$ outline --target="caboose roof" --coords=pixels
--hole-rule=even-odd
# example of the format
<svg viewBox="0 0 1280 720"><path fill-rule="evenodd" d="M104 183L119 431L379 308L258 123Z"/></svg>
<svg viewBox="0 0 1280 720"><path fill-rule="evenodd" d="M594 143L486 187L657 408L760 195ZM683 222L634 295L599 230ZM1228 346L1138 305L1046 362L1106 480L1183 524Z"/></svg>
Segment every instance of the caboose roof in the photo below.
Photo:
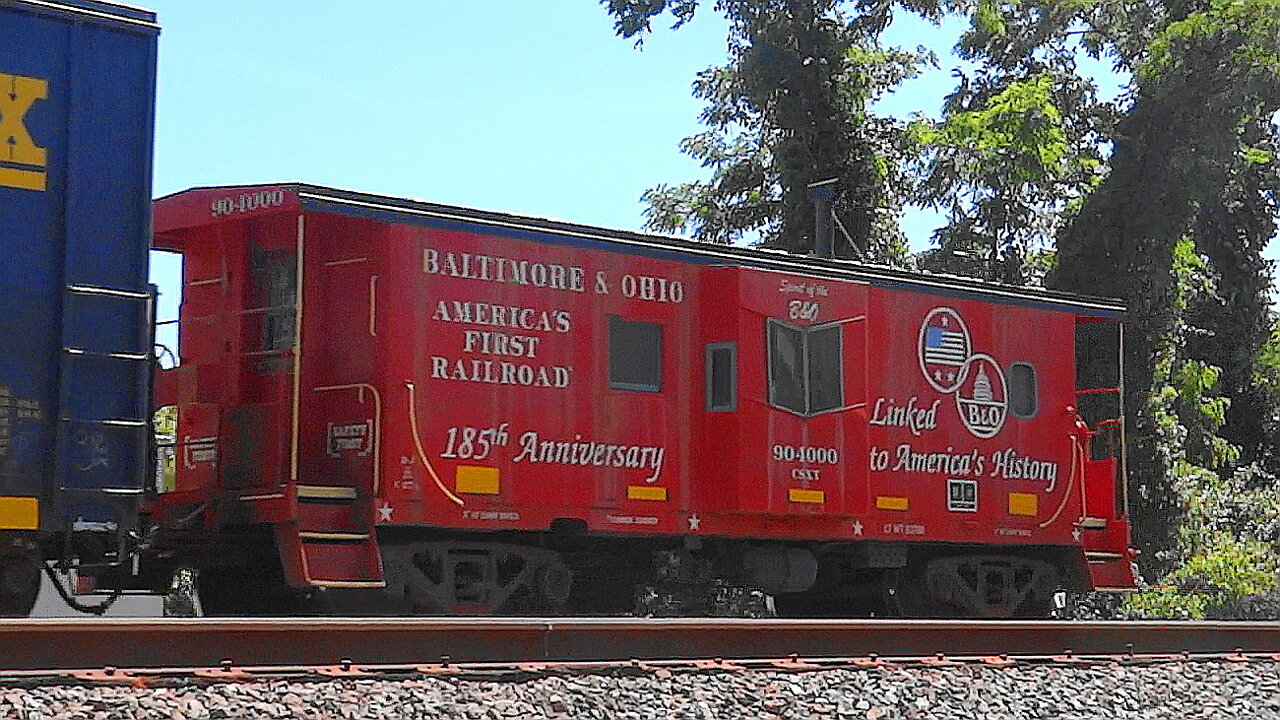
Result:
<svg viewBox="0 0 1280 720"><path fill-rule="evenodd" d="M970 277L936 273L922 273L840 258L825 258L766 249L710 244L672 236L600 227L559 220L468 208L300 183L264 184L196 187L158 198L157 205L191 194L246 189L295 192L302 209L308 211L364 217L384 221L440 227L581 247L607 247L613 251L660 257L704 265L736 265L820 277L858 281L884 287L1070 312L1080 315L1121 319L1126 309L1121 300L1044 289L1013 286Z"/></svg>

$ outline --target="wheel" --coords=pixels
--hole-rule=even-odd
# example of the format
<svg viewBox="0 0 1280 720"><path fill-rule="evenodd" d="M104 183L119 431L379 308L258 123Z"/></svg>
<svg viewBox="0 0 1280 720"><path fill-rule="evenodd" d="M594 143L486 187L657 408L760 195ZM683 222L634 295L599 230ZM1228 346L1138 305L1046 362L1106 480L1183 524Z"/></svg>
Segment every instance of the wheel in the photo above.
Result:
<svg viewBox="0 0 1280 720"><path fill-rule="evenodd" d="M41 586L41 559L38 553L26 552L0 555L0 617L28 617L34 607Z"/></svg>

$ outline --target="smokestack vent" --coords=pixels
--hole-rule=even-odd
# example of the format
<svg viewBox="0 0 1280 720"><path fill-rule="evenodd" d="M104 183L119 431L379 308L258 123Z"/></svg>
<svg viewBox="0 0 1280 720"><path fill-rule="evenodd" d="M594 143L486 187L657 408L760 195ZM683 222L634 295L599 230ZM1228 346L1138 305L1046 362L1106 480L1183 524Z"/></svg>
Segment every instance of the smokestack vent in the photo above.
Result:
<svg viewBox="0 0 1280 720"><path fill-rule="evenodd" d="M838 178L832 178L808 184L808 197L814 203L815 211L815 240L814 255L821 257L834 257L834 219L832 205L838 189Z"/></svg>

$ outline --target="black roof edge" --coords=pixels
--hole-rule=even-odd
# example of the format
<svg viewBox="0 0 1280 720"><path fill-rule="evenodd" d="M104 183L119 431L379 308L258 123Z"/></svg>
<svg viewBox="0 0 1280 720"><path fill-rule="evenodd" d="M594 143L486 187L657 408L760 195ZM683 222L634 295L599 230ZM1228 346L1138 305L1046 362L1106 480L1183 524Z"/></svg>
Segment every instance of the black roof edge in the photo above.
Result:
<svg viewBox="0 0 1280 720"><path fill-rule="evenodd" d="M602 241L654 251L662 251L722 260L771 270L866 282L873 285L906 286L934 290L947 294L978 295L998 302L1048 304L1083 315L1123 318L1127 308L1121 300L1045 289L1014 286L964 276L913 272L892 267L836 258L823 258L771 250L704 243L671 236L586 225L567 221L461 207L295 182L236 185L201 186L163 196L159 200L189 192L203 190L272 187L286 188L324 202L415 216L506 227L510 229L558 234L588 240Z"/></svg>

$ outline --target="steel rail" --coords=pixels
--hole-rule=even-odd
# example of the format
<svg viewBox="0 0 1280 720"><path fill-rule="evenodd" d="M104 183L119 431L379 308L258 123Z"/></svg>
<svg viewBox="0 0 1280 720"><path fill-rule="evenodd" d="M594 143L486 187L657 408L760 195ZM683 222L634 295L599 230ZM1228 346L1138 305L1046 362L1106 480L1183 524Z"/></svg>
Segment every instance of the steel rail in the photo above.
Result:
<svg viewBox="0 0 1280 720"><path fill-rule="evenodd" d="M79 619L0 620L0 671L57 670L111 666L124 668L211 667L229 661L239 667L336 665L345 658L364 664L493 663L538 663L717 658L927 656L1063 655L1280 653L1280 622L1078 622L1040 621L892 620L584 619L527 618L481 619L273 619L125 620Z"/></svg>

